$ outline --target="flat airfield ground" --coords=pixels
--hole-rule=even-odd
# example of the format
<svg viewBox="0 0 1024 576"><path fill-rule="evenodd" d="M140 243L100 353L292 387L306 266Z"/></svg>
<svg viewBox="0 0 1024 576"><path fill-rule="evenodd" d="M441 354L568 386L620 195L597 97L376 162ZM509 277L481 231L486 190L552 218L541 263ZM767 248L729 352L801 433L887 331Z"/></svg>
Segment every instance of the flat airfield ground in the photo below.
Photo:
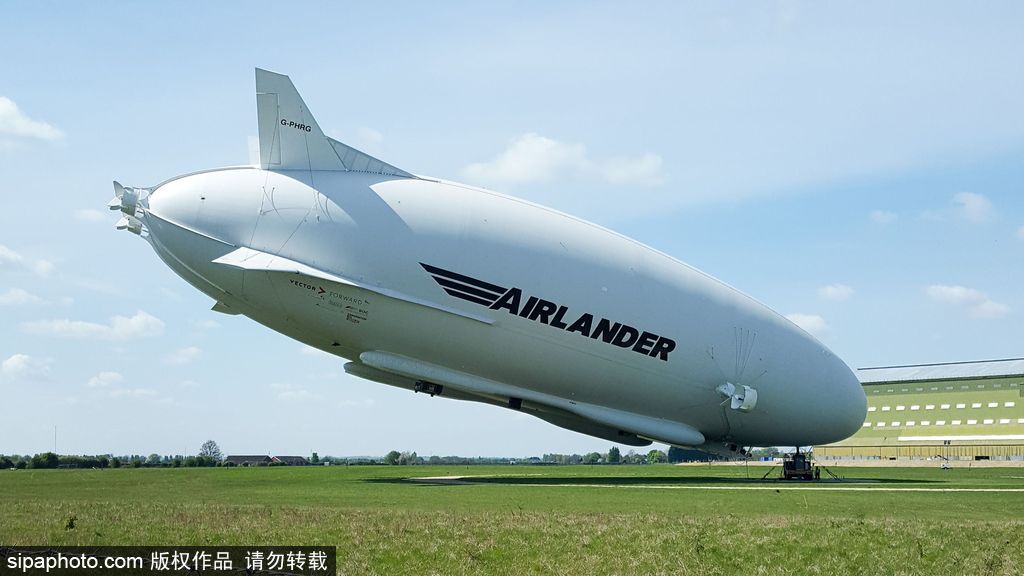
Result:
<svg viewBox="0 0 1024 576"><path fill-rule="evenodd" d="M857 482L783 483L758 481L767 470L759 467L654 465L650 466L386 466L181 469L32 470L0 471L0 544L10 546L49 545L336 545L340 574L1024 574L1024 469L838 468L832 470ZM409 478L462 476L468 483L448 480L412 482Z"/></svg>

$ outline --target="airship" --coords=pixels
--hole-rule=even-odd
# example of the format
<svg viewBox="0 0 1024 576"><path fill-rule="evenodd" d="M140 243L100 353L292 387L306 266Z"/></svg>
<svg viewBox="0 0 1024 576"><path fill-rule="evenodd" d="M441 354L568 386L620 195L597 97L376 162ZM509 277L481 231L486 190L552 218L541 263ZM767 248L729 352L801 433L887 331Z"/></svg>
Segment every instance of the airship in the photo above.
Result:
<svg viewBox="0 0 1024 576"><path fill-rule="evenodd" d="M479 402L526 413L557 426L624 445L643 446L656 442L723 455L741 455L751 446L803 446L840 441L861 428L866 412L865 393L851 369L822 343L760 302L682 261L615 232L567 214L491 190L405 171L325 135L288 76L256 69L259 164L204 170L174 177L152 187L130 187L114 182L115 197L108 207L123 214L116 227L141 236L177 275L213 300L213 310L250 319L308 345L345 359L346 373L434 398Z"/></svg>

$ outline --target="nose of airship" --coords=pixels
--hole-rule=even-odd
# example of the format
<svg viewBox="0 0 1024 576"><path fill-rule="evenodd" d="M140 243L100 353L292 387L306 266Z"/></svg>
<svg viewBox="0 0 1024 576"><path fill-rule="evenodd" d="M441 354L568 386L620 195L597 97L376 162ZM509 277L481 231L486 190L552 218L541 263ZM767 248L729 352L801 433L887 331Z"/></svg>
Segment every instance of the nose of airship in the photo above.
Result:
<svg viewBox="0 0 1024 576"><path fill-rule="evenodd" d="M836 442L847 438L857 432L862 426L866 416L867 402L863 388L853 371L838 357L828 353L829 358L824 378L825 382L820 383L827 389L820 407L820 412L824 421L817 444Z"/></svg>

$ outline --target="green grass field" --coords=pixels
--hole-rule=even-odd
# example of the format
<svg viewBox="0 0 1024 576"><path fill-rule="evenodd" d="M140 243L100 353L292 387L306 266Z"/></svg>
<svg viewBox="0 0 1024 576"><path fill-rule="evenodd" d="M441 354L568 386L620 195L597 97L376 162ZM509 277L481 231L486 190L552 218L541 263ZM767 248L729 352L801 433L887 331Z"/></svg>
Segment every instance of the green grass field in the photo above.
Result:
<svg viewBox="0 0 1024 576"><path fill-rule="evenodd" d="M860 483L784 484L747 481L744 468L655 466L493 467L378 467L53 470L0 471L0 545L336 545L339 574L426 574L1023 574L1024 562L1024 469L840 469L844 475L874 481ZM485 476L469 485L441 485L410 482L405 478L454 475ZM750 467L750 478L759 479L766 469ZM73 516L75 529L65 528Z"/></svg>

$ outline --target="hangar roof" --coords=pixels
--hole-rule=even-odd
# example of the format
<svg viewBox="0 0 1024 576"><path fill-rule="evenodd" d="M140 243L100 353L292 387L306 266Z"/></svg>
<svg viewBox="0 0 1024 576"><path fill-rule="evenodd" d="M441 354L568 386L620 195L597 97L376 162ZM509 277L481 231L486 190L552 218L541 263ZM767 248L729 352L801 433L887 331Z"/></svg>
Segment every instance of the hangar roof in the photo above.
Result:
<svg viewBox="0 0 1024 576"><path fill-rule="evenodd" d="M861 383L900 382L989 378L1024 375L1024 358L1011 359L912 365L864 368L857 369L856 373Z"/></svg>

